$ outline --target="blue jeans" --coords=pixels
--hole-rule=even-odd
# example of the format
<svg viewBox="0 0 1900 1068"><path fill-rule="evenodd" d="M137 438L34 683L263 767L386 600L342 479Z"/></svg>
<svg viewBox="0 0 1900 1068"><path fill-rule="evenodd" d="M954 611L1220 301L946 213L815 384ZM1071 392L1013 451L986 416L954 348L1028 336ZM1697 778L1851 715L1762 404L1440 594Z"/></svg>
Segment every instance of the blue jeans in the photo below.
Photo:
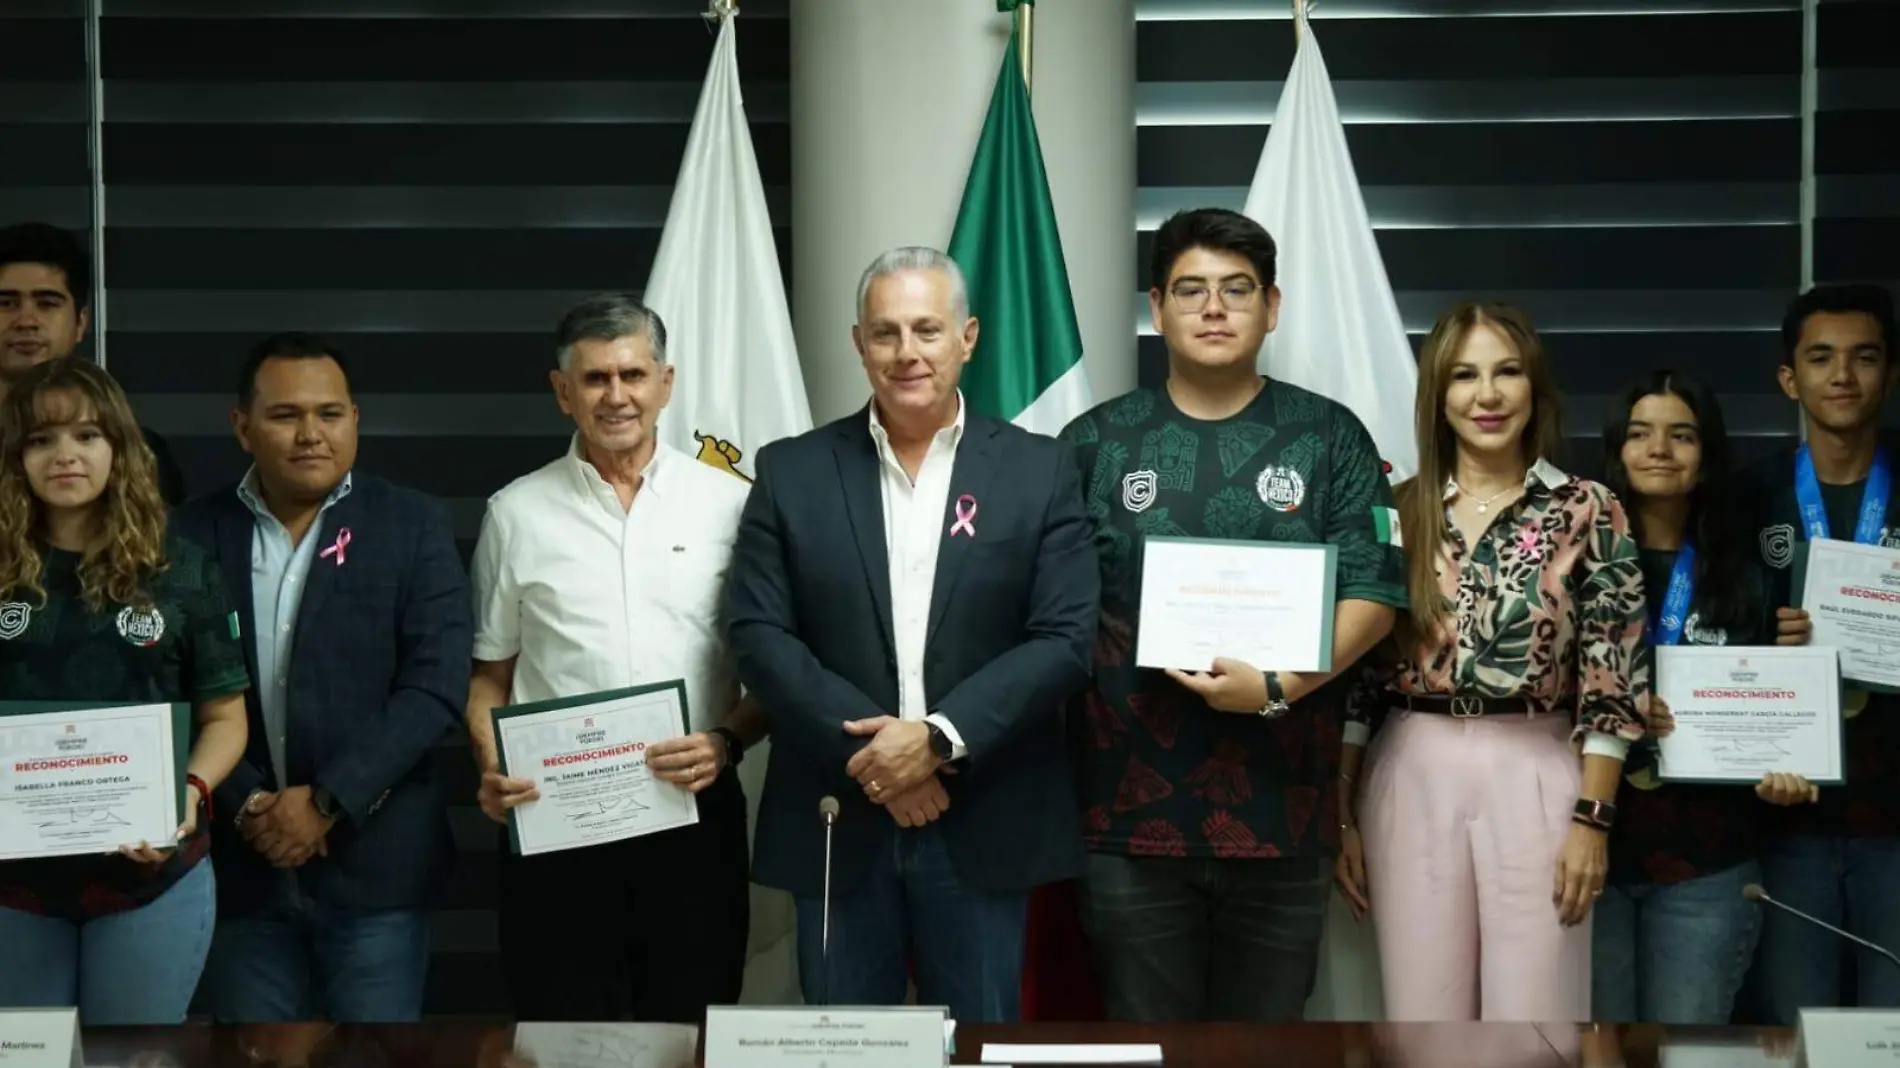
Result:
<svg viewBox="0 0 1900 1068"><path fill-rule="evenodd" d="M1291 1022L1300 1020L1315 983L1326 907L1333 886L1331 857L1216 859L1141 857L1091 853L1080 888L1083 926L1093 946L1107 1019L1119 1021L1160 1022L1193 1021Z"/></svg>
<svg viewBox="0 0 1900 1068"><path fill-rule="evenodd" d="M77 1006L86 1026L173 1025L183 1022L205 963L215 915L216 884L210 859L202 860L162 895L140 908L79 923L0 907L0 946L8 964L0 969L0 1006L12 1008L52 1008Z"/></svg>
<svg viewBox="0 0 1900 1068"><path fill-rule="evenodd" d="M1778 901L1900 953L1900 839L1789 837L1772 843L1762 860L1765 890ZM1770 906L1765 906L1758 975L1768 1023L1794 1027L1800 1008L1842 1006L1841 978L1846 954L1853 949L1858 1007L1900 1008L1900 967Z"/></svg>
<svg viewBox="0 0 1900 1068"><path fill-rule="evenodd" d="M856 888L833 895L828 968L821 948L822 897L798 894L795 899L800 984L809 1004L872 1006L903 1004L908 989L907 952L914 967L919 1004L948 1006L950 1017L966 1023L1014 1023L1019 1017L1028 897L1027 892L984 892L965 887L955 872L939 831L933 826L896 833L890 849L879 852Z"/></svg>
<svg viewBox="0 0 1900 1068"><path fill-rule="evenodd" d="M256 914L219 921L205 972L205 1005L223 1023L263 1023L318 1020L346 1023L415 1022L421 1017L429 957L428 915L419 910L391 910L363 913L332 909L301 894L293 877L285 879L268 904Z"/></svg>
<svg viewBox="0 0 1900 1068"><path fill-rule="evenodd" d="M1612 880L1593 907L1592 1018L1599 1021L1664 1023L1674 1025L1726 1025L1753 954L1760 929L1759 908L1742 897L1742 888L1761 879L1759 864L1753 861L1674 884Z"/></svg>

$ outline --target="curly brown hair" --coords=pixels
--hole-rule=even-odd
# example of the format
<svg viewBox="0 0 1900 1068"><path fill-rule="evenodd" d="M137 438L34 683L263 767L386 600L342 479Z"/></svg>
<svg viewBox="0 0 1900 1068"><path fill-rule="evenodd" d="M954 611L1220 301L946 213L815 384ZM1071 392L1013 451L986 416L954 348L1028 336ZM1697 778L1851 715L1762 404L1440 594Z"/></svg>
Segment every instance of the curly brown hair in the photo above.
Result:
<svg viewBox="0 0 1900 1068"><path fill-rule="evenodd" d="M166 567L164 544L168 516L158 488L156 461L133 414L127 397L113 378L89 361L68 357L41 363L13 382L0 411L0 600L20 599L23 593L43 608L47 598L43 583L45 532L44 506L26 478L23 454L28 436L47 426L90 419L113 447L112 468L104 491L95 503L101 518L99 535L84 549L78 569L83 601L93 612L115 603L149 610L152 600L144 584Z"/></svg>

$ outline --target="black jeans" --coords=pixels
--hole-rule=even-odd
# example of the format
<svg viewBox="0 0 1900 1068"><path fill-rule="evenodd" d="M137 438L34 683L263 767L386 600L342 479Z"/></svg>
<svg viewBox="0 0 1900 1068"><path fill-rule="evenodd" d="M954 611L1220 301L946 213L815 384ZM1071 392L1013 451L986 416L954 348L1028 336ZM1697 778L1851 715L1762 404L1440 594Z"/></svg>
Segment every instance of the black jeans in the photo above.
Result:
<svg viewBox="0 0 1900 1068"><path fill-rule="evenodd" d="M1331 858L1215 859L1154 858L1091 853L1080 889L1083 925L1093 945L1106 1014L1110 1020L1150 1022L1203 1021L1285 1022L1300 1020L1315 983L1325 911L1333 883Z"/></svg>
<svg viewBox="0 0 1900 1068"><path fill-rule="evenodd" d="M699 823L624 841L528 857L513 854L504 842L501 868L500 937L504 973L517 1018L525 1020L703 1023L706 1006L737 1004L743 982L749 926L749 867L744 794L731 768L698 797Z"/></svg>

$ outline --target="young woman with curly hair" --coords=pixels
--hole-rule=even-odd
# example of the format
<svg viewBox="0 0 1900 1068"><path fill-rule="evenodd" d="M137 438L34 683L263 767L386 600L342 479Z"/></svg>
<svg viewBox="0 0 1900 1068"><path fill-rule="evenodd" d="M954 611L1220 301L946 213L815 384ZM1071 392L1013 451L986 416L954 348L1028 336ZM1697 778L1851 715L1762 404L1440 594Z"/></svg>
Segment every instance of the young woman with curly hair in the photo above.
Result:
<svg viewBox="0 0 1900 1068"><path fill-rule="evenodd" d="M196 713L192 737L175 740L190 751L184 820L172 841L123 843L117 854L0 861L0 944L12 966L0 968L0 1006L78 1006L87 1025L179 1023L184 1017L210 945L216 891L207 854L210 793L241 757L247 734L243 694L250 682L217 567L205 552L169 534L153 459L119 385L89 362L64 358L36 366L13 383L0 414L0 702L0 713L43 710L47 701L74 707L123 703L192 703Z"/></svg>

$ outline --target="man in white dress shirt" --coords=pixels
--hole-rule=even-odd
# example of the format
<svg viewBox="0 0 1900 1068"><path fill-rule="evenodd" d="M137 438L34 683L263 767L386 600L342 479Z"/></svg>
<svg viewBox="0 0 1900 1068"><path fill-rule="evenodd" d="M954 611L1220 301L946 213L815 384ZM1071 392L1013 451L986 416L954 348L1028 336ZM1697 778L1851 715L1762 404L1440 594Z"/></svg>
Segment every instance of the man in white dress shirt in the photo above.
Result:
<svg viewBox="0 0 1900 1068"><path fill-rule="evenodd" d="M921 998L968 1022L1006 1022L1018 1016L1028 894L1036 885L1076 875L1081 865L1080 830L1062 740L1059 706L1088 680L1100 580L1071 449L965 408L957 384L979 334L955 263L936 250L907 248L883 254L863 275L854 337L874 393L871 404L839 421L762 449L734 552L728 627L742 679L771 715L774 733L755 851L755 878L795 895L801 984L807 1002L896 1005L906 996L908 955ZM821 950L825 842L817 804L827 796L839 799L828 954Z"/></svg>
<svg viewBox="0 0 1900 1068"><path fill-rule="evenodd" d="M649 748L649 767L698 795L698 824L613 843L522 858L502 846L500 933L505 975L519 1019L700 1022L708 1004L735 1004L741 992L749 921L745 800L732 765L764 734L763 716L740 696L738 680L719 627L722 591L746 484L668 446L656 437L656 424L671 395L675 369L666 363L665 330L659 316L630 296L603 293L570 309L557 330L558 366L550 375L559 406L577 425L569 452L492 496L472 565L477 629L467 722L483 779L478 797L485 813L505 824L507 809L537 798L533 783L500 774L491 713L498 707L683 679L693 734Z"/></svg>

